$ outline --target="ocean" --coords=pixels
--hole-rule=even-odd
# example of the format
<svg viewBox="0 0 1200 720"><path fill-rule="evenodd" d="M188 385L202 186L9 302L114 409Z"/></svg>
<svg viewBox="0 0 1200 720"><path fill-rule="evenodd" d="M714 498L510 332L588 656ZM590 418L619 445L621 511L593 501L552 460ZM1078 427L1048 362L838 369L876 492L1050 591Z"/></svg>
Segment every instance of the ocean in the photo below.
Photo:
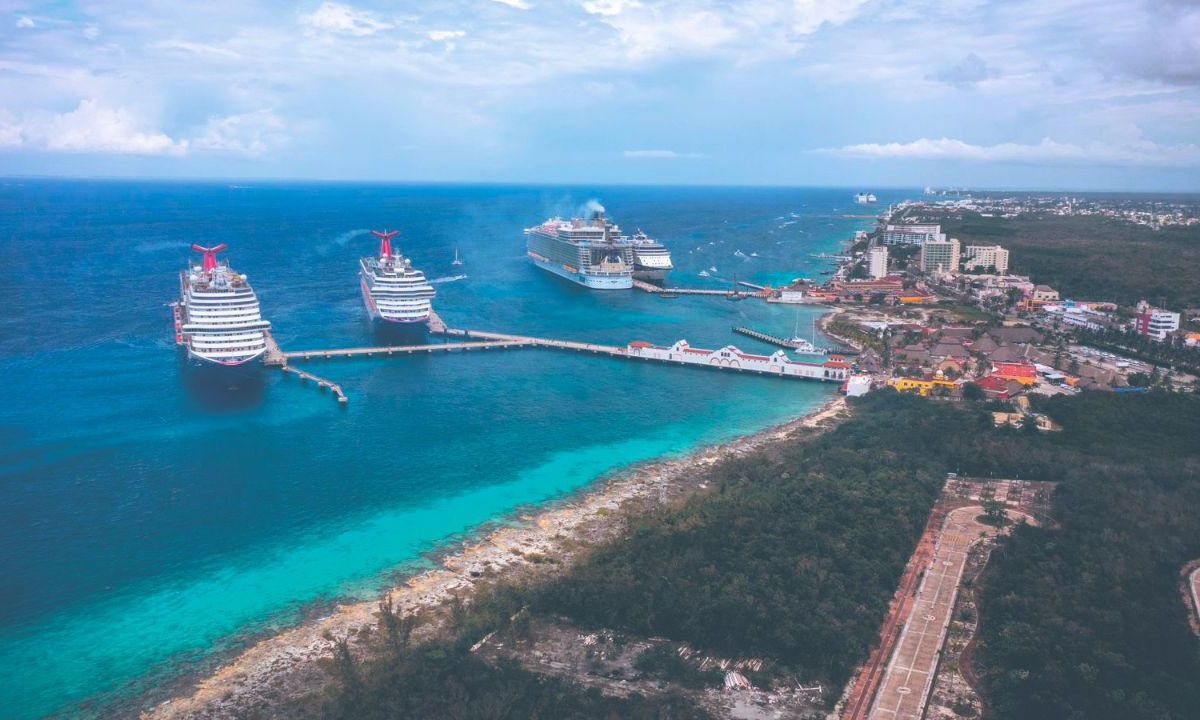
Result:
<svg viewBox="0 0 1200 720"><path fill-rule="evenodd" d="M805 412L832 395L834 386L624 361L536 349L315 362L305 367L342 385L350 404L270 370L233 388L198 380L174 348L170 308L191 243L229 243L226 259L250 279L284 349L344 347L386 342L368 320L358 292L357 259L378 249L369 228L400 229L399 247L432 279L466 273L467 279L439 284L435 307L451 326L621 345L638 338L665 345L683 337L696 347L772 348L729 331L739 323L782 334L808 327L816 310L700 296L666 300L635 291L588 291L535 268L524 254L523 229L555 214L569 216L594 198L629 232L639 227L668 246L676 262L672 285L726 288L736 279L766 284L819 275L830 261L812 258L874 223L848 189L478 186L224 182L72 181L0 180L0 369L5 397L0 416L0 687L6 718L91 715L130 707L147 689L203 668L247 642L338 599L372 597L401 571L424 566L430 553L520 509L577 491L606 473L759 430ZM879 191L881 207L906 195ZM457 249L465 265L450 265Z"/></svg>

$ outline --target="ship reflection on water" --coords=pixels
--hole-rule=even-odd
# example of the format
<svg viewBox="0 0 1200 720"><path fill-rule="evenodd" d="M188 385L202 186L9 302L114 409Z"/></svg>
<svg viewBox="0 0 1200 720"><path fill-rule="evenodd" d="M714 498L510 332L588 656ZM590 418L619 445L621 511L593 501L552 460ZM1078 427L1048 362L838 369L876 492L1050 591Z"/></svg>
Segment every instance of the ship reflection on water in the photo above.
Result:
<svg viewBox="0 0 1200 720"><path fill-rule="evenodd" d="M220 413L239 412L259 407L265 396L267 368L256 362L234 367L219 367L192 363L183 359L180 364L181 381L187 392L187 396L196 408L209 413Z"/></svg>

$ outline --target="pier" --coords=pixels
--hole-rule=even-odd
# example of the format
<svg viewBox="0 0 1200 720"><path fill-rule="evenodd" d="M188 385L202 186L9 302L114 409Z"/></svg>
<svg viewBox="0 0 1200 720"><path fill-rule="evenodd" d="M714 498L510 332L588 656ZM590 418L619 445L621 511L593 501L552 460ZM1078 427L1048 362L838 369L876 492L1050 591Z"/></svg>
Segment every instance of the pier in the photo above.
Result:
<svg viewBox="0 0 1200 720"><path fill-rule="evenodd" d="M337 401L341 404L346 404L348 400L340 385L333 382L296 368L284 364L281 368L285 373L294 374L300 378L302 382L310 381L316 384L319 389L329 389Z"/></svg>
<svg viewBox="0 0 1200 720"><path fill-rule="evenodd" d="M419 345L391 346L376 346L349 348L293 351L281 353L286 360L293 360L333 359L340 358L386 356L458 351L468 351L478 349L485 349L528 346L536 343L513 338L513 340L481 341ZM447 335L450 331L442 330Z"/></svg>
<svg viewBox="0 0 1200 720"><path fill-rule="evenodd" d="M799 347L799 344L790 340L767 334L747 327L739 326L732 327L733 332L737 333L781 347L792 349Z"/></svg>
<svg viewBox="0 0 1200 720"><path fill-rule="evenodd" d="M763 291L753 292L731 289L724 290L718 289L681 288L673 287L662 287L640 280L634 279L633 284L636 289L653 294L661 294L665 293L679 295L723 296L728 297L733 296L741 298L760 297Z"/></svg>
<svg viewBox="0 0 1200 720"><path fill-rule="evenodd" d="M683 365L753 374L841 383L848 377L851 367L840 358L830 358L817 362L798 362L787 359L781 351L770 357L745 353L732 346L714 350L693 349L683 340L669 347L659 347L639 340L622 346L484 331L450 328L436 313L432 313L428 322L430 332L456 341L418 345L358 347L283 351L270 333L266 333L267 349L264 354L264 364L296 376L304 382L312 381L319 389L328 389L343 406L349 400L339 384L292 366L291 361L347 359L458 352L495 349L544 348L635 360ZM737 332L785 347L793 347L789 341L746 328L733 328ZM701 294L730 294L719 290L697 290L689 292Z"/></svg>

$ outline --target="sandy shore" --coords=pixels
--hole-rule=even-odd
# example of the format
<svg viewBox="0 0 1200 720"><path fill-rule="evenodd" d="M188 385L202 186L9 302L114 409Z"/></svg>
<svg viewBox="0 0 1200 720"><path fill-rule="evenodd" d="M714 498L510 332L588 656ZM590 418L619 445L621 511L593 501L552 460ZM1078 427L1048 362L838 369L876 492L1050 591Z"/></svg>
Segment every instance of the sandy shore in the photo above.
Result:
<svg viewBox="0 0 1200 720"><path fill-rule="evenodd" d="M830 400L803 417L724 444L703 448L681 459L641 465L588 488L576 496L464 544L459 551L447 551L440 561L441 567L416 574L390 592L397 609L409 614L429 614L455 596L465 597L472 589L503 579L521 579L561 572L589 545L618 536L625 524L618 510L630 503L674 498L704 488L702 470L727 457L743 454L790 436L797 429L822 427L847 407L841 397ZM331 656L332 638L350 637L375 624L377 604L373 601L339 605L331 613L259 642L194 686L190 694L172 699L142 714L145 719L272 717L282 701L301 697L319 688L326 678L317 661Z"/></svg>

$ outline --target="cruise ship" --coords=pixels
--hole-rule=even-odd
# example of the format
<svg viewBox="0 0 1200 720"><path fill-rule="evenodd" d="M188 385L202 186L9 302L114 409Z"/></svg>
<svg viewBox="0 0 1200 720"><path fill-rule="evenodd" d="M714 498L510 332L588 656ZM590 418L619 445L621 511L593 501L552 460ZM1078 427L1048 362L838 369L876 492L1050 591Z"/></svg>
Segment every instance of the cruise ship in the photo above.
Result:
<svg viewBox="0 0 1200 720"><path fill-rule="evenodd" d="M664 281L667 275L673 268L673 264L669 250L659 242L650 238L639 229L632 238L634 246L634 278L658 282Z"/></svg>
<svg viewBox="0 0 1200 720"><path fill-rule="evenodd" d="M872 204L877 202L876 196L872 193L859 193L855 195L855 202L859 204Z"/></svg>
<svg viewBox="0 0 1200 720"><path fill-rule="evenodd" d="M536 227L526 229L527 253L538 267L592 289L631 289L635 267L634 241L621 233L620 228L606 219L603 210L596 210L590 220L579 218L568 220L553 218Z"/></svg>
<svg viewBox="0 0 1200 720"><path fill-rule="evenodd" d="M378 256L365 257L360 259L360 282L364 303L371 318L385 322L410 324L428 322L431 312L431 302L436 294L435 289L426 279L424 273L412 267L411 260L392 247L392 241L400 231L370 231L381 241Z"/></svg>
<svg viewBox="0 0 1200 720"><path fill-rule="evenodd" d="M211 248L193 244L192 249L202 254L202 264L191 265L180 274L180 300L174 305L176 344L187 349L188 358L204 366L238 366L257 360L266 352L269 322L262 319L259 302L245 275L238 274L227 263L217 260L217 254L227 249L227 245L223 243Z"/></svg>

